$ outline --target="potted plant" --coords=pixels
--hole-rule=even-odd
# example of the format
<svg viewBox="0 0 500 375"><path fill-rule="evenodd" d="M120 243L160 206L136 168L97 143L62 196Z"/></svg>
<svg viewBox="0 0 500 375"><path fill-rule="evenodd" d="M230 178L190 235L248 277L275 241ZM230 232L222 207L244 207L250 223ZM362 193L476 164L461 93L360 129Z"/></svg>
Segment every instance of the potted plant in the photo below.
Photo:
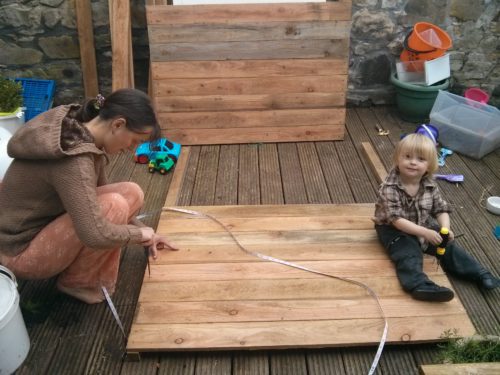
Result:
<svg viewBox="0 0 500 375"><path fill-rule="evenodd" d="M12 134L24 123L24 114L22 106L23 102L23 95L22 97L23 90L21 84L13 80L0 77L0 127L1 127L7 130Z"/></svg>

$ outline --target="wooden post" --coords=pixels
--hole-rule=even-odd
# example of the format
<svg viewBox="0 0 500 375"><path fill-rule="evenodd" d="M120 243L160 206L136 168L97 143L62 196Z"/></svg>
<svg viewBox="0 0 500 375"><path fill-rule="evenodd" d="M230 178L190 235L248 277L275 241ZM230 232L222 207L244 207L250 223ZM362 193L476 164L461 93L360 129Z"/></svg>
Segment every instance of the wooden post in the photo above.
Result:
<svg viewBox="0 0 500 375"><path fill-rule="evenodd" d="M93 30L92 16L90 0L75 0L75 6L79 41L81 62L85 95L87 97L94 97L99 93L97 73L95 52Z"/></svg>
<svg viewBox="0 0 500 375"><path fill-rule="evenodd" d="M133 73L133 60L131 44L131 29L130 0L109 0L109 13L111 37L112 49L112 91L122 88L134 88Z"/></svg>

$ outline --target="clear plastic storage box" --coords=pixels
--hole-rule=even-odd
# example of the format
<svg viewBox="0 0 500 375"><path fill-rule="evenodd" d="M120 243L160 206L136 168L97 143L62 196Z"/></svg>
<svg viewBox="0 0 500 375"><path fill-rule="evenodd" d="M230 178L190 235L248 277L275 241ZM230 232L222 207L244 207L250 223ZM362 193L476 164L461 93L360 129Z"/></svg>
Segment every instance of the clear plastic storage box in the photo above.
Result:
<svg viewBox="0 0 500 375"><path fill-rule="evenodd" d="M450 149L474 158L479 159L500 146L500 110L492 106L478 102L444 91L439 92L430 114L430 123L438 128L439 132L439 142L444 146Z"/></svg>

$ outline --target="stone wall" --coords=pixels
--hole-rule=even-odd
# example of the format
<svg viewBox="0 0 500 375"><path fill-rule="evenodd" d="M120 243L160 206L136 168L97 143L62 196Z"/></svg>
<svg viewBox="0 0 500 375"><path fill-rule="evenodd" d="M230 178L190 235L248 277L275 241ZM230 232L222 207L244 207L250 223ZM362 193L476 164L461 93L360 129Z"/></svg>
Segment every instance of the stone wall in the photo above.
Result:
<svg viewBox="0 0 500 375"><path fill-rule="evenodd" d="M451 91L462 94L465 87L479 87L493 95L489 104L500 105L500 68L499 61L500 39L499 0L353 0L348 103L354 105L388 104L394 102L394 91L389 82L390 73L402 49L402 41L415 22L427 21L444 29L452 38L453 46L450 51L452 75ZM83 88L74 5L74 0L0 0L0 75L10 77L33 77L57 80L55 104L82 100ZM111 52L108 13L108 0L92 0L92 10L100 89L104 94L109 93L111 85ZM144 0L131 0L136 87L147 90L148 44Z"/></svg>

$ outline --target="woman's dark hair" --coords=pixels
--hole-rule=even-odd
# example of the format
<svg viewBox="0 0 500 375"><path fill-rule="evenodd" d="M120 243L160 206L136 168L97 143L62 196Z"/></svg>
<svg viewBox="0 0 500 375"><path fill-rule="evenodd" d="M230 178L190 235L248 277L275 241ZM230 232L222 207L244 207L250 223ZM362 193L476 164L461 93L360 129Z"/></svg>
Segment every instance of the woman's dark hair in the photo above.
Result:
<svg viewBox="0 0 500 375"><path fill-rule="evenodd" d="M87 122L98 116L104 120L109 120L121 117L125 119L127 129L133 132L139 133L144 132L145 128L153 128L150 139L153 140L158 139L161 135L161 129L159 124L149 96L139 90L126 88L117 90L104 99L99 100L96 98L87 100L82 106L76 117L80 122Z"/></svg>

